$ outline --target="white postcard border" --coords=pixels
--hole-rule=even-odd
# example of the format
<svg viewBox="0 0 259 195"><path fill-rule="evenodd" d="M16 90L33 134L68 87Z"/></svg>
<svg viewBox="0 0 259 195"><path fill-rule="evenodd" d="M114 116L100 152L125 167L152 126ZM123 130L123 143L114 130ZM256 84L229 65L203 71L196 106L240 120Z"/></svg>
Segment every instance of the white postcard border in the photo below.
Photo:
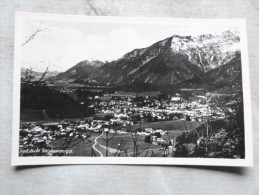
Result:
<svg viewBox="0 0 259 195"><path fill-rule="evenodd" d="M213 166L253 166L253 136L252 123L251 100L249 73L248 51L247 44L246 19L188 19L156 18L125 17L103 16L91 16L69 15L42 14L18 12L15 15L15 35L14 58L13 90L13 115L12 138L12 157L11 164L12 166L23 165L34 165L69 164L117 164L162 165L195 165L202 166L200 165ZM202 22L202 24L217 25L224 23L237 26L240 28L242 69L244 108L245 134L245 159L232 159L198 158L179 158L141 157L19 157L19 132L20 110L20 80L21 68L20 64L21 54L20 45L16 44L20 42L19 30L22 28L20 21L27 18L31 18L45 20L49 20L83 22L93 22L98 23L102 22L113 23L130 23L163 25L182 24L191 25Z"/></svg>

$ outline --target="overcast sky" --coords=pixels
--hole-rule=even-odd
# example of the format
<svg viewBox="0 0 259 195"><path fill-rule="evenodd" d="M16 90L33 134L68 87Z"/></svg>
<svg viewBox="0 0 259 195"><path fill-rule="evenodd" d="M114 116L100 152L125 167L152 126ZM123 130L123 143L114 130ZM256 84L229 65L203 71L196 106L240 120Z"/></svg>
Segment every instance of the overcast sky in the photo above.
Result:
<svg viewBox="0 0 259 195"><path fill-rule="evenodd" d="M163 25L137 24L123 24L119 23L115 24L76 22L41 21L33 19L34 20L25 20L23 23L21 33L21 45L38 29L40 32L36 34L34 38L23 46L22 47L22 67L28 68L30 67L36 71L43 72L48 66L50 71L64 71L75 65L77 63L83 60L95 60L108 61L115 60L134 49L147 47L156 42L171 36L175 34L180 35L190 35L194 36L202 34L213 33L219 33L230 29L230 27L222 26L205 26Z"/></svg>

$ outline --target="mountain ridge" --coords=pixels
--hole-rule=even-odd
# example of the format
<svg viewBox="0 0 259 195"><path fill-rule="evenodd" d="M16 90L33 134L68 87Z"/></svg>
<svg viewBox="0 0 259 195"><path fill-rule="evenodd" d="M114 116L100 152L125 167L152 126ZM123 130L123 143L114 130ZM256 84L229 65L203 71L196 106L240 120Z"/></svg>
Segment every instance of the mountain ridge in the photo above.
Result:
<svg viewBox="0 0 259 195"><path fill-rule="evenodd" d="M214 35L209 34L194 36L184 36L174 35L157 42L148 47L139 49L135 49L127 53L120 58L116 60L98 65L89 65L89 61L83 61L77 64L65 72L58 75L57 78L72 79L76 82L84 83L90 80L105 83L110 86L130 85L134 83L143 83L148 85L169 86L177 86L182 82L187 81L193 78L204 80L203 77L209 72L222 66L229 64L230 62L239 58L240 50L239 36L230 31L226 31Z"/></svg>

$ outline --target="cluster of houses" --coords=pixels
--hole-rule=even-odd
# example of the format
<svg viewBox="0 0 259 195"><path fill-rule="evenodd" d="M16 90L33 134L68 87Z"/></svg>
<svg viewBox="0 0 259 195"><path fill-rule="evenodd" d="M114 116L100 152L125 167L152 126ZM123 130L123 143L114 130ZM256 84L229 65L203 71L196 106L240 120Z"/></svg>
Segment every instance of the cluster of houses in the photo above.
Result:
<svg viewBox="0 0 259 195"><path fill-rule="evenodd" d="M33 151L28 154L31 155L37 155L42 149L46 149L52 141L62 138L69 138L71 137L80 138L84 139L88 137L88 133L82 131L83 124L79 123L63 122L54 122L48 123L38 124L35 122L31 122L26 124L21 125L20 131L19 144L20 151ZM93 128L93 126L89 126L89 129L96 129L98 128Z"/></svg>
<svg viewBox="0 0 259 195"><path fill-rule="evenodd" d="M147 144L148 143L155 145L164 145L168 144L169 140L167 139L162 138L169 134L168 133L167 131L163 131L162 129L158 129L154 130L151 128L144 128L143 131L138 131L137 134L141 136L143 136L145 137L144 140Z"/></svg>
<svg viewBox="0 0 259 195"><path fill-rule="evenodd" d="M107 94L101 97L97 96L95 97L96 101L92 101L94 102L88 106L94 108L96 113L95 117L102 119L108 118L113 123L117 123L126 126L131 121L142 121L153 122L167 120L179 120L198 121L200 122L205 120L209 117L216 119L224 118L225 116L224 112L217 107L213 105L209 105L209 101L206 95L198 95L188 99L190 100L185 100L178 94L175 95L166 100L160 100L154 97L146 96L140 98L135 96L125 95L123 96L114 94Z"/></svg>
<svg viewBox="0 0 259 195"><path fill-rule="evenodd" d="M33 151L28 154L31 155L39 153L41 149L45 149L48 148L50 143L55 140L63 138L69 140L69 138L85 139L90 137L92 133L100 134L104 131L109 127L111 123L101 120L91 120L87 119L82 121L54 122L39 124L35 122L31 122L21 125L20 130L19 145L20 151ZM115 129L109 128L109 133L125 134L127 130L123 129ZM23 153L25 152L20 152Z"/></svg>

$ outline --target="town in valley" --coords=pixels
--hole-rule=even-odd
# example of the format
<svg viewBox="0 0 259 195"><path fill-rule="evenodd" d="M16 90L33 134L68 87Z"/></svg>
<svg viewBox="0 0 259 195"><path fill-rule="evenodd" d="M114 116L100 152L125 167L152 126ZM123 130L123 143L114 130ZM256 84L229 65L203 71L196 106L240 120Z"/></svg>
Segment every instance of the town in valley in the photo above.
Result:
<svg viewBox="0 0 259 195"><path fill-rule="evenodd" d="M73 66L64 72L52 72L47 69L41 72L26 68L22 68L21 83L21 94L19 156L76 156L99 157L166 157L170 158L185 157L218 158L244 158L244 127L242 81L241 58L239 47L239 36L235 32L227 31L217 35L210 34L200 35L195 37L174 35L145 48L133 50L116 60L106 62L85 60Z"/></svg>

